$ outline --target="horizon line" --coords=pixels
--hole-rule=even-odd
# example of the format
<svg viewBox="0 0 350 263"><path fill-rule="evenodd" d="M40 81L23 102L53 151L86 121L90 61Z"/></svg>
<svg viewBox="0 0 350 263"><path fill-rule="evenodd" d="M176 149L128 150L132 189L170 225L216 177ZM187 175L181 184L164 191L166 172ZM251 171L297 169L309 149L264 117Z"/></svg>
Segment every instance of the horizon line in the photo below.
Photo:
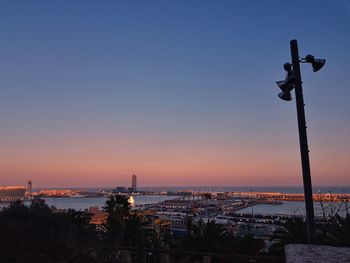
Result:
<svg viewBox="0 0 350 263"><path fill-rule="evenodd" d="M183 188L189 188L193 187L200 188L232 188L237 187L242 188L240 187L249 188L279 188L283 187L288 188L292 188L299 187L303 188L303 185L294 185L290 186L280 185L276 186L256 185L251 186L247 185L238 185L234 186L232 185L228 186L216 185L184 185L142 185L144 186L139 186L136 188L153 188L151 187L160 188L172 187ZM34 189L51 188L63 189L64 188L108 188L125 187L129 187L127 186L120 186L116 185L118 186L62 186L58 187L52 186L47 186L33 187ZM350 187L350 185L315 185L311 187L313 188L322 187L331 187L342 188L340 187L346 188Z"/></svg>

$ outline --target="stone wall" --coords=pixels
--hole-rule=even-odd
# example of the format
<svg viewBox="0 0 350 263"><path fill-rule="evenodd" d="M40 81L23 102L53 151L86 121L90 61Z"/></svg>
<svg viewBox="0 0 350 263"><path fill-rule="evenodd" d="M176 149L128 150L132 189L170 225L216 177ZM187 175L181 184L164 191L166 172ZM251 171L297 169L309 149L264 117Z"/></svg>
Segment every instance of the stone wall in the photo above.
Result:
<svg viewBox="0 0 350 263"><path fill-rule="evenodd" d="M329 246L298 244L290 244L285 246L285 251L286 263L350 263L350 248L346 247L337 247Z"/></svg>

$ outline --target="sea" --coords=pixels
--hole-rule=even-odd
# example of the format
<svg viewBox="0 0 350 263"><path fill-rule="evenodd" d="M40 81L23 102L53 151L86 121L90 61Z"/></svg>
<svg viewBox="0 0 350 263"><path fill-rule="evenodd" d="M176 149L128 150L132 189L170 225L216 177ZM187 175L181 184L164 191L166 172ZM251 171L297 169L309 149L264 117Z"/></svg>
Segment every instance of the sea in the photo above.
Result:
<svg viewBox="0 0 350 263"><path fill-rule="evenodd" d="M282 203L277 205L265 204L260 204L250 207L246 208L236 211L237 214L264 215L278 215L301 216L305 216L306 214L305 207L305 203L302 201L283 201ZM347 213L347 211L350 212L350 206L347 208L348 204L339 202L322 202L322 206L320 202L314 202L314 212L315 216L323 218L323 216L329 217L334 215L337 213L342 216L345 216Z"/></svg>
<svg viewBox="0 0 350 263"><path fill-rule="evenodd" d="M93 206L97 206L103 208L106 204L107 197L43 197L47 205L56 207L58 209L66 209L85 210ZM133 195L134 202L133 206L136 206L161 202L165 200L169 200L179 198L179 196L155 195ZM9 205L9 203L0 203L0 208L5 207ZM30 201L26 201L25 203L30 203Z"/></svg>
<svg viewBox="0 0 350 263"><path fill-rule="evenodd" d="M231 187L189 186L175 186L173 187L140 187L139 191L152 191L156 192L167 191L184 191L191 190L195 191L212 192L269 192L292 193L303 193L303 187L257 187L253 186ZM305 215L305 202L287 201L283 201L280 205L260 204L237 211L236 213L249 214L258 215L256 214L269 215L296 215L301 216ZM92 206L105 207L106 197L84 197L80 198L62 197L45 197L44 199L49 206L53 206L59 209L66 209L85 210ZM340 214L344 214L348 208L346 208L344 203L323 203L315 202L314 204L315 216L323 216L324 211L328 215L329 215L338 211ZM134 195L134 206L156 203L166 200L174 199L180 197L175 195ZM313 193L350 193L350 187L328 186L322 186L313 188ZM107 187L102 187L98 188L78 188L87 191L98 191L102 189L112 189ZM0 208L9 205L5 203L0 203Z"/></svg>

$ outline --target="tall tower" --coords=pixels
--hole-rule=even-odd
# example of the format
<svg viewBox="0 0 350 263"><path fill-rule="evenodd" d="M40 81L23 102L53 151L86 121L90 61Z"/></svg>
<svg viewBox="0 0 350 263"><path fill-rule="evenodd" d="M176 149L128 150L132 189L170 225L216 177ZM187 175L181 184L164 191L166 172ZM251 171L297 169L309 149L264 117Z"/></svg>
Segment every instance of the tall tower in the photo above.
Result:
<svg viewBox="0 0 350 263"><path fill-rule="evenodd" d="M133 175L132 176L132 183L131 188L133 192L136 192L137 190L137 178L135 174Z"/></svg>
<svg viewBox="0 0 350 263"><path fill-rule="evenodd" d="M27 189L27 193L30 195L32 195L32 180L29 180L28 183Z"/></svg>

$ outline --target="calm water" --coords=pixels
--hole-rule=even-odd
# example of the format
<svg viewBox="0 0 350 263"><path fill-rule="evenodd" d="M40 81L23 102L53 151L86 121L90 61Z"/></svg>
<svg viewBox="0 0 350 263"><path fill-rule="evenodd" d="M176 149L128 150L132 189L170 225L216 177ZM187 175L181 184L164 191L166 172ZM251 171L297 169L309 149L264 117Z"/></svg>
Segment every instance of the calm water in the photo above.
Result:
<svg viewBox="0 0 350 263"><path fill-rule="evenodd" d="M71 208L77 210L83 210L89 207L94 206L104 207L107 199L106 197L87 197L85 198L44 198L46 202L49 206L54 206L60 209L66 209ZM139 205L150 204L172 199L180 197L179 196L149 195L137 195L133 197L135 202L134 205Z"/></svg>
<svg viewBox="0 0 350 263"><path fill-rule="evenodd" d="M46 197L48 198L43 198L49 206L54 206L59 209L69 209L69 208L77 210L84 210L92 206L97 206L101 207L105 206L106 197L92 197L76 198L62 197L58 198L50 197ZM137 195L133 197L135 202L134 205L139 205L150 204L172 199L180 197L179 196L175 196L153 195ZM0 203L0 207L8 206L8 203Z"/></svg>
<svg viewBox="0 0 350 263"><path fill-rule="evenodd" d="M206 191L210 191L214 192L219 191L231 191L244 192L242 191L271 192L298 193L303 193L303 187L195 187L146 187L140 188L140 190L151 191L174 191L185 190ZM305 215L305 206L304 202L285 201L282 205L267 205L263 204L248 208L237 211L237 213L271 214L301 215ZM54 206L60 209L66 209L70 208L78 210L84 210L91 206L96 206L103 207L105 204L106 198L102 197L93 197L89 198L44 198L46 202L49 206ZM148 195L134 195L135 205L139 205L155 203L171 199L177 198L180 196ZM324 187L314 188L314 192L321 191L321 193L327 193L331 191L333 193L350 193L350 187ZM325 203L326 214L330 214L337 210L340 203ZM322 209L320 203L314 203L315 213L318 217L322 215ZM340 209L340 213L344 214L346 209L344 204ZM89 188L90 191L102 189L100 188ZM0 208L9 204L0 203Z"/></svg>
<svg viewBox="0 0 350 263"><path fill-rule="evenodd" d="M237 213L248 214L255 213L253 214L277 215L275 214L292 215L305 215L305 202L285 201L280 205L275 205L261 204L257 205L237 211ZM326 215L334 214L338 210L340 215L345 215L346 208L344 203L336 202L331 203L329 202L323 204L323 210L319 202L314 202L314 206L315 216L322 216L324 210Z"/></svg>
<svg viewBox="0 0 350 263"><path fill-rule="evenodd" d="M257 214L268 214L273 215L277 214L292 215L305 215L305 206L304 202L285 201L280 205L274 205L260 204L253 207L246 208L238 211L235 213L250 214L252 213ZM97 206L101 207L105 206L106 198L104 197L71 198L65 197L60 198L43 198L49 206L54 206L60 209L67 209L84 210L92 206ZM139 205L150 204L172 199L180 197L178 196L150 195L137 195L133 197L135 201L135 205ZM339 209L340 214L345 214L346 209L345 204L337 203L324 203L324 210L327 215L333 213ZM321 205L317 202L314 203L315 213L316 216L322 216L323 214ZM0 203L0 207L8 206L8 203Z"/></svg>

